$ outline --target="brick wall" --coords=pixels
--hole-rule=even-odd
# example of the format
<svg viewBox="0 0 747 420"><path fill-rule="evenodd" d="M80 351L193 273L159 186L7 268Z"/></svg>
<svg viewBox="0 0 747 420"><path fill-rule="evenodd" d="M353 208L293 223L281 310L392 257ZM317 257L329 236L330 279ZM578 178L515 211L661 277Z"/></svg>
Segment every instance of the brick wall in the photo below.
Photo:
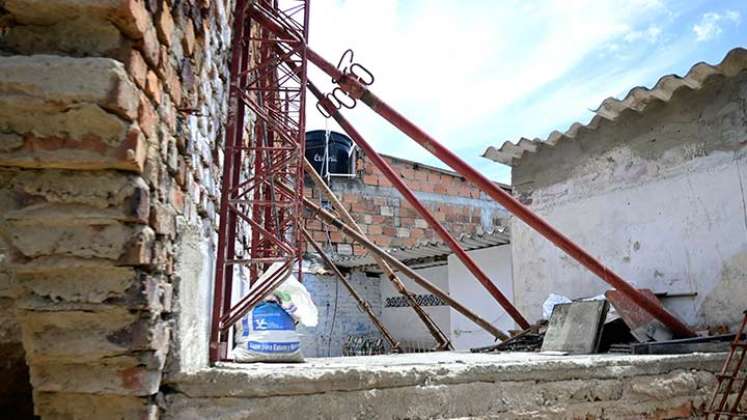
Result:
<svg viewBox="0 0 747 420"><path fill-rule="evenodd" d="M176 248L183 237L176 224L196 227L205 242L213 236L220 164L221 123L224 119L227 51L230 38L227 10L232 10L232 2L201 0L117 0L95 1L59 0L5 0L0 8L0 179L0 229L2 233L0 279L0 319L15 318L19 324L33 387L36 413L46 418L157 418L156 400L173 333L172 295L180 282L174 271ZM18 333L3 322L2 341L19 341Z"/></svg>
<svg viewBox="0 0 747 420"><path fill-rule="evenodd" d="M433 231L366 156L361 154L356 161L356 178L333 178L330 187L343 202L364 231L374 242L383 247L410 247L428 240L438 239ZM447 229L456 236L490 231L508 215L504 209L462 177L456 173L393 157L385 156L386 160L416 194L421 201ZM357 244L353 244L333 227L328 229L318 221L309 221L307 226L316 240L336 245L338 254L365 254L365 250ZM320 192L309 180L306 184L306 195L320 201Z"/></svg>

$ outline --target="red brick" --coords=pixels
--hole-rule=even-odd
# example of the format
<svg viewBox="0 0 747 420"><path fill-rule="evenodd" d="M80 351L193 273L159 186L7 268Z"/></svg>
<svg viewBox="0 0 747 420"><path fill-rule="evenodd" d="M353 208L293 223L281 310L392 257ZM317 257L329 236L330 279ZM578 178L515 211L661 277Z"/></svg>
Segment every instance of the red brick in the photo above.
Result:
<svg viewBox="0 0 747 420"><path fill-rule="evenodd" d="M330 240L335 243L338 243L343 241L343 236L341 232L335 230L330 232Z"/></svg>
<svg viewBox="0 0 747 420"><path fill-rule="evenodd" d="M173 183L170 190L169 195L169 201L172 206L180 213L184 213L185 198L185 194L177 184Z"/></svg>
<svg viewBox="0 0 747 420"><path fill-rule="evenodd" d="M182 47L187 55L192 56L194 52L195 48L195 36L194 27L193 23L191 19L187 19L183 28Z"/></svg>
<svg viewBox="0 0 747 420"><path fill-rule="evenodd" d="M156 24L158 36L162 43L169 47L172 45L172 38L174 30L174 21L166 1L162 1L162 4L156 18Z"/></svg>
<svg viewBox="0 0 747 420"><path fill-rule="evenodd" d="M139 40L137 46L142 52L144 58L151 67L156 68L160 62L160 43L159 43L155 27L151 26L144 34L143 38Z"/></svg>
<svg viewBox="0 0 747 420"><path fill-rule="evenodd" d="M132 39L141 39L152 24L150 14L146 8L145 3L141 0L122 0L118 9L111 15L111 21Z"/></svg>
<svg viewBox="0 0 747 420"><path fill-rule="evenodd" d="M146 84L146 78L148 70L148 67L141 54L133 48L129 53L125 63L127 71L139 88L144 89Z"/></svg>
<svg viewBox="0 0 747 420"><path fill-rule="evenodd" d="M156 127L158 123L158 116L150 102L150 101L146 96L141 94L138 115L138 119L139 125L145 136L152 142L156 142Z"/></svg>
<svg viewBox="0 0 747 420"><path fill-rule="evenodd" d="M161 82L156 73L152 71L148 71L146 79L146 88L145 90L149 97L158 104L161 104L162 88Z"/></svg>

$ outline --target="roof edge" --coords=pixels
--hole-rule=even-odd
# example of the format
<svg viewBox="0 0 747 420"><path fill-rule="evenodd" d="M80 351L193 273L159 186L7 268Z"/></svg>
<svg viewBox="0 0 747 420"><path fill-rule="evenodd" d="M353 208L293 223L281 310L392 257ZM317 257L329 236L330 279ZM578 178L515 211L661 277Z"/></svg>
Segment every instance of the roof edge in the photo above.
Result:
<svg viewBox="0 0 747 420"><path fill-rule="evenodd" d="M734 77L747 69L747 49L740 46L729 51L719 64L712 65L704 62L700 62L692 66L684 77L673 74L662 76L651 89L640 86L631 89L622 100L609 96L594 110L595 114L588 123L584 124L577 122L573 123L565 132L553 131L544 139L537 138L531 139L522 137L517 142L505 141L500 147L488 146L481 156L490 160L510 166L514 166L527 155L545 148L550 148L567 139L575 138L584 131L594 131L599 128L602 123L615 121L626 111L644 112L652 102L661 102L668 103L677 91L681 89L698 90L713 76Z"/></svg>

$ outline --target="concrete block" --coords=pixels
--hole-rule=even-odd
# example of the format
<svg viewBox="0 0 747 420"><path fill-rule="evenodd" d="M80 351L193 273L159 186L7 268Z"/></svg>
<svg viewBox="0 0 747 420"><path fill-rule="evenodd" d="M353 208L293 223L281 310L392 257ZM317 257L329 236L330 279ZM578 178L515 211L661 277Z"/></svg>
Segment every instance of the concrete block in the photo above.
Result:
<svg viewBox="0 0 747 420"><path fill-rule="evenodd" d="M627 398L648 399L670 399L676 397L696 394L699 386L698 379L692 372L680 370L662 376L652 377L642 377L632 378L626 387L625 394Z"/></svg>
<svg viewBox="0 0 747 420"><path fill-rule="evenodd" d="M90 224L117 221L140 223L148 223L150 195L148 187L142 178L117 172L106 172L88 173L77 171L49 170L45 171L22 171L13 180L13 184L16 188L16 193L13 197L17 209L6 211L4 219L31 224L58 224L67 223L72 224L84 222Z"/></svg>
<svg viewBox="0 0 747 420"><path fill-rule="evenodd" d="M61 0L52 2L44 0L9 0L5 2L5 9L21 24L46 26L61 22L73 20L81 16L85 16L93 22L101 20L112 22L131 39L139 40L144 38L147 32L154 29L152 20L143 0Z"/></svg>
<svg viewBox="0 0 747 420"><path fill-rule="evenodd" d="M126 57L127 52L132 46L132 41L125 37L117 27L107 21L81 16L75 19L67 20L47 26L38 26L24 25L10 26L0 41L0 45L4 50L17 54L29 55L38 54L46 54L67 55L76 57L93 56L102 56L120 59Z"/></svg>
<svg viewBox="0 0 747 420"><path fill-rule="evenodd" d="M37 137L32 133L22 136L12 136L19 140L11 147L0 150L0 165L5 166L25 168L48 168L93 170L110 169L118 169L140 173L143 169L146 149L144 138L135 125L122 132L116 121L109 119L104 112L93 106L83 106L84 109L71 110L67 113L52 116L31 111L27 113L15 110L12 118L28 121L35 120L44 126L55 127L61 131L42 137ZM97 125L112 122L116 125L102 128L103 132L107 133L113 127L117 133L123 135L117 145L107 144L106 139L94 133L99 129L83 132L84 139L71 139L64 137L69 133L77 133L86 127L74 123L84 121ZM3 121L8 122L7 115L0 111L0 127L7 130L13 130L7 125L3 125ZM0 97L0 110L6 105Z"/></svg>
<svg viewBox="0 0 747 420"><path fill-rule="evenodd" d="M103 364L47 364L33 363L30 370L32 384L36 392L64 392L94 394L109 394L129 396L147 396L157 393L160 385L161 371L139 367L127 367L111 366Z"/></svg>
<svg viewBox="0 0 747 420"><path fill-rule="evenodd" d="M153 231L149 227L140 225L128 225L117 223L85 225L70 225L56 226L49 224L30 224L24 220L15 220L8 223L7 227L10 244L23 256L32 258L56 255L89 258L98 258L120 262L125 265L136 265L149 264L152 258L151 251L152 242L155 238Z"/></svg>
<svg viewBox="0 0 747 420"><path fill-rule="evenodd" d="M588 354L596 352L601 334L601 329L607 314L609 305L606 300L598 300L594 301L582 301L555 305L549 323L542 347L542 351L552 351L567 352L573 354Z"/></svg>
<svg viewBox="0 0 747 420"><path fill-rule="evenodd" d="M85 420L112 419L129 419L156 420L158 416L158 406L149 398L144 398L129 396L71 393L67 392L36 392L35 397L36 411L41 417L52 419L73 419Z"/></svg>
<svg viewBox="0 0 747 420"><path fill-rule="evenodd" d="M77 104L96 104L122 117L132 121L137 117L138 93L136 86L131 82L122 63L111 59L101 58L76 58L42 55L14 56L4 58L0 64L0 95L33 98L51 110L64 111Z"/></svg>
<svg viewBox="0 0 747 420"><path fill-rule="evenodd" d="M16 274L20 288L23 292L23 296L19 298L18 306L25 309L44 309L53 306L77 310L95 309L102 304L123 306L129 309L147 310L155 313L171 311L172 287L162 276L140 273L131 268L113 266L110 262L99 260L52 257L34 261L25 265L16 266Z"/></svg>
<svg viewBox="0 0 747 420"><path fill-rule="evenodd" d="M155 352L163 355L167 351L170 328L167 323L146 313L132 313L125 308L111 307L100 307L96 310L78 311L68 310L62 305L58 309L51 305L43 310L17 310L18 318L23 328L23 341L27 354L27 358L32 364L43 363L83 363L101 361L112 365L125 363L132 364L131 356L138 352Z"/></svg>

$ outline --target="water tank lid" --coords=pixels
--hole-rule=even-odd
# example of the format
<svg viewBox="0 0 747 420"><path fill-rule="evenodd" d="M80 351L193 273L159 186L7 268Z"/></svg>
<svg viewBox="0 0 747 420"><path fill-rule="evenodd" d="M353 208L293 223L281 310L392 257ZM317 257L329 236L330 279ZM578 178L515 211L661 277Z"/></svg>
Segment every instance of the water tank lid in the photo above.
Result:
<svg viewBox="0 0 747 420"><path fill-rule="evenodd" d="M306 132L305 137L307 143L312 143L323 142L326 134L326 130L320 130L311 130ZM342 133L335 131L330 131L330 135L329 138L330 142L341 143L349 147L353 145L353 141L346 135Z"/></svg>

